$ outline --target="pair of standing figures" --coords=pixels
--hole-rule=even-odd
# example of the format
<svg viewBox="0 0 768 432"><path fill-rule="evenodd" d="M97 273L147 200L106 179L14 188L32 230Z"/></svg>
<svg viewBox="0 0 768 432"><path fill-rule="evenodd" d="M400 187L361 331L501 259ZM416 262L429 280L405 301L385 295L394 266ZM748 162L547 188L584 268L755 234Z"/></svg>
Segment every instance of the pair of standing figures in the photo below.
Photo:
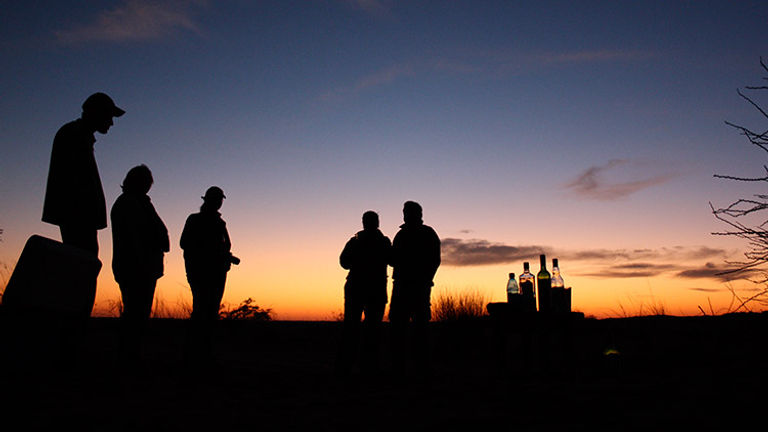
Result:
<svg viewBox="0 0 768 432"><path fill-rule="evenodd" d="M372 211L364 213L362 219L363 229L347 242L340 256L340 265L349 271L344 289L344 318L342 342L337 365L337 372L348 375L358 358L359 342L362 332L363 340L362 349L359 354L361 370L376 373L379 367L379 349L380 330L387 301L387 266L393 267L393 284L389 315L392 334L393 366L397 372L406 372L410 363L416 372L426 372L429 366L427 325L431 317L430 299L434 276L441 262L439 237L431 227L423 223L423 210L417 202L407 201L403 207L403 223L392 241L380 231L378 214ZM363 314L365 318L361 325Z"/></svg>
<svg viewBox="0 0 768 432"><path fill-rule="evenodd" d="M99 250L97 231L107 227L106 201L94 154L95 131L105 135L113 124L113 119L126 113L105 93L94 93L83 102L81 117L61 127L54 138L42 217L43 221L59 226L63 243L83 249L97 255ZM122 193L115 202L110 213L113 241L113 274L120 287L123 305L122 317L124 323L123 342L128 354L136 354L142 329L150 315L157 281L164 273L163 257L170 249L169 233L147 195L153 183L152 173L144 164L130 169L122 183ZM231 264L239 261L230 253L231 245L225 222L218 211L225 197L221 189L214 186L206 191L200 211L188 217L180 241L184 254L187 277L193 296L192 322L209 323L217 318L226 280L226 276ZM205 324L200 324L201 330L195 333L204 334ZM92 282L95 293L95 276Z"/></svg>

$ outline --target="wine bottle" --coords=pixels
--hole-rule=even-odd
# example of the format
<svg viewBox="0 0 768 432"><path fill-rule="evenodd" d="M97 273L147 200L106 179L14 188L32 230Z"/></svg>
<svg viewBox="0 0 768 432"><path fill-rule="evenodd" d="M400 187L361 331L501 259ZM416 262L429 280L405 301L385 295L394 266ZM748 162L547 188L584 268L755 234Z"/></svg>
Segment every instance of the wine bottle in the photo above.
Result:
<svg viewBox="0 0 768 432"><path fill-rule="evenodd" d="M551 296L552 310L555 312L565 312L565 285L559 267L559 262L557 258L553 258L553 263L551 283Z"/></svg>
<svg viewBox="0 0 768 432"><path fill-rule="evenodd" d="M540 257L540 270L537 275L538 296L539 310L541 312L551 312L551 277L546 268L546 258L543 253Z"/></svg>
<svg viewBox="0 0 768 432"><path fill-rule="evenodd" d="M509 273L509 278L506 289L507 295L507 300L509 304L515 302L515 298L520 295L520 291L515 277L515 273Z"/></svg>
<svg viewBox="0 0 768 432"><path fill-rule="evenodd" d="M536 304L535 281L535 276L530 271L529 262L524 262L523 265L524 269L523 273L519 275L519 285L521 293L524 298L524 302L526 306L526 310L535 312L537 307Z"/></svg>

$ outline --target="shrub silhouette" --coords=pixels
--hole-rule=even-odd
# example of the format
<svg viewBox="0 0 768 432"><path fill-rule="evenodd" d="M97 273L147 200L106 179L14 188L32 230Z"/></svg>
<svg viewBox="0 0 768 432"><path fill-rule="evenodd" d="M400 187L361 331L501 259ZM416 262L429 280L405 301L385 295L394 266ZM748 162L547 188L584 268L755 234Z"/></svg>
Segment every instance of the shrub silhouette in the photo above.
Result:
<svg viewBox="0 0 768 432"><path fill-rule="evenodd" d="M228 320L243 320L266 321L272 321L272 308L262 309L260 306L253 304L254 300L250 298L248 298L241 303L238 307L229 310L225 305L221 305L219 315L221 319Z"/></svg>

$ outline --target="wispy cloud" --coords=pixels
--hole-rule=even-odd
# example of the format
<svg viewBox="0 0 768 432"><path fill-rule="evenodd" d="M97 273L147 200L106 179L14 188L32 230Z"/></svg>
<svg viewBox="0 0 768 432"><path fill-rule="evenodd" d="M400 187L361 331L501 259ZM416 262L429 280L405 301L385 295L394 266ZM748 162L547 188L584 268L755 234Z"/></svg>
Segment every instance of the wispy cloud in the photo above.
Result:
<svg viewBox="0 0 768 432"><path fill-rule="evenodd" d="M747 269L736 272L732 272L736 267L725 264L718 265L708 261L705 265L698 267L686 269L678 273L677 276L683 278L712 278L719 279L724 281L743 278L764 277L764 271L759 269Z"/></svg>
<svg viewBox="0 0 768 432"><path fill-rule="evenodd" d="M711 293L715 293L720 292L727 291L727 288L713 288L695 287L691 287L693 288L688 288L689 290L702 292Z"/></svg>
<svg viewBox="0 0 768 432"><path fill-rule="evenodd" d="M637 262L639 263L629 263L617 265L612 265L598 271L594 272L579 274L585 276L604 279L650 277L658 275L668 271L679 270L679 266L673 264L661 263Z"/></svg>
<svg viewBox="0 0 768 432"><path fill-rule="evenodd" d="M535 258L541 253L559 257L564 260L608 264L614 269L635 271L652 269L656 271L684 270L670 263L693 261L703 259L724 258L730 253L724 249L705 247L681 247L646 249L588 249L578 250L560 249L539 245L512 245L480 239L468 239L446 238L442 240L443 262L448 265L465 266L500 264Z"/></svg>
<svg viewBox="0 0 768 432"><path fill-rule="evenodd" d="M703 265L693 265L689 263L709 259L724 259L736 251L707 247L684 247L680 246L649 249L590 249L578 250L560 249L539 245L511 245L479 239L468 239L446 238L442 242L442 255L444 265L461 267L504 264L534 260L541 254L557 257L564 261L585 263L590 270L577 274L582 276L605 279L652 277L664 274L669 277L713 279L723 281L734 278L727 275L717 275L728 268L708 262Z"/></svg>
<svg viewBox="0 0 768 432"><path fill-rule="evenodd" d="M344 3L348 4L354 8L362 11L369 14L377 16L382 16L388 14L391 7L389 1L383 0L344 0Z"/></svg>
<svg viewBox="0 0 768 432"><path fill-rule="evenodd" d="M195 13L198 7L206 5L207 0L169 0L161 1L139 0L127 0L124 4L98 14L92 22L64 30L55 31L55 35L60 42L69 44L96 41L118 42L148 40L160 38L181 31L200 32L195 19Z"/></svg>
<svg viewBox="0 0 768 432"><path fill-rule="evenodd" d="M605 165L594 166L587 169L573 180L565 185L566 189L578 196L590 199L607 201L620 199L650 187L666 183L675 178L676 174L659 174L639 179L629 180L618 180L614 178L608 179L608 176L621 177L625 175L621 169L631 165L631 161L624 159L609 160Z"/></svg>
<svg viewBox="0 0 768 432"><path fill-rule="evenodd" d="M485 240L464 240L452 238L446 238L441 241L443 261L446 265L461 266L471 266L497 264L512 262L530 258L549 250L540 246L513 246L489 242Z"/></svg>
<svg viewBox="0 0 768 432"><path fill-rule="evenodd" d="M536 53L513 53L496 50L463 49L452 54L444 53L438 55L432 54L401 62L364 76L347 85L343 85L322 94L320 100L333 100L355 95L365 90L390 83L407 76L444 74L467 75L483 74L500 75L531 73L541 69L565 64L628 61L640 60L652 57L650 53L638 51L606 50L597 50L540 54ZM369 13L381 15L389 12L388 3L371 0L349 0L345 2Z"/></svg>
<svg viewBox="0 0 768 432"><path fill-rule="evenodd" d="M545 65L572 63L587 63L604 62L627 61L641 60L649 58L654 55L646 51L628 50L604 49L602 50L585 50L579 51L541 54L537 56L537 60Z"/></svg>
<svg viewBox="0 0 768 432"><path fill-rule="evenodd" d="M338 87L321 95L321 100L333 100L357 94L368 89L389 84L401 77L406 76L410 76L415 74L415 70L413 66L409 64L401 64L399 65L393 65L364 76L358 79L350 85Z"/></svg>

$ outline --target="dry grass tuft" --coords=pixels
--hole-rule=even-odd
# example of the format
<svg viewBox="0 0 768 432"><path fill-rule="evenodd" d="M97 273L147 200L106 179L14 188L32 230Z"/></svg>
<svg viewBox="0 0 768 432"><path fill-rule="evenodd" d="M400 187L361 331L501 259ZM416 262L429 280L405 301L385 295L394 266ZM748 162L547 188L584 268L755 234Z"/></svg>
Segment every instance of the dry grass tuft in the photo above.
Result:
<svg viewBox="0 0 768 432"><path fill-rule="evenodd" d="M469 289L458 292L453 292L445 290L434 296L432 304L432 318L436 321L453 321L477 319L487 315L486 308L488 301L484 295L477 289Z"/></svg>

